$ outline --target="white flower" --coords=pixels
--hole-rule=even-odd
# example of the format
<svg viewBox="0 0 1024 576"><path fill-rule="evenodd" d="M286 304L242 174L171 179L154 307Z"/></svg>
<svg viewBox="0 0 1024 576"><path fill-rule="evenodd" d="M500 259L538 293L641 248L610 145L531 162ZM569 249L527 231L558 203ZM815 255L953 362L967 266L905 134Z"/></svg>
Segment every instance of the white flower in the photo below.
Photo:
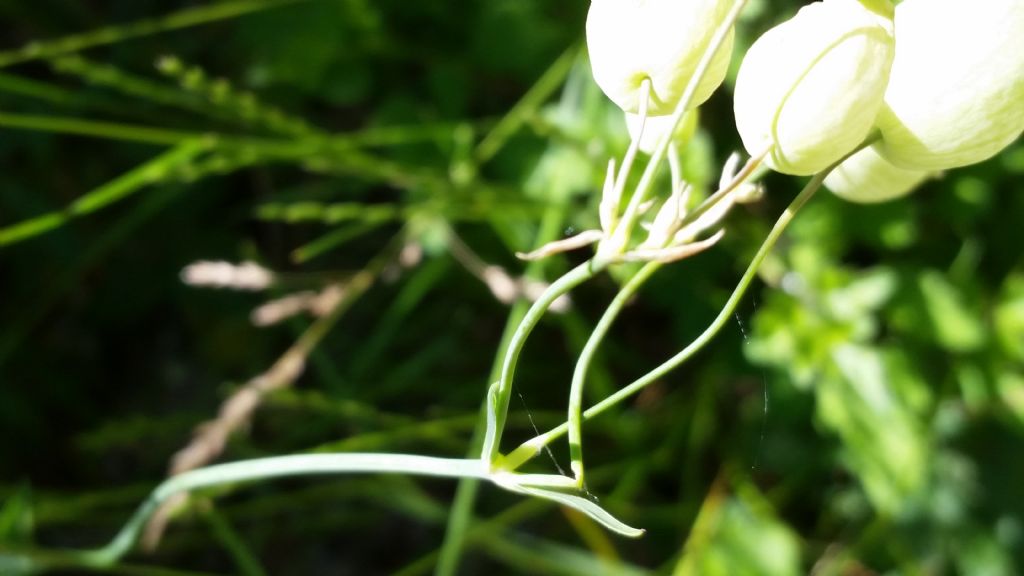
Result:
<svg viewBox="0 0 1024 576"><path fill-rule="evenodd" d="M926 170L941 170L980 162L996 154L1019 136L1024 128L1024 0L905 0L896 9L897 51L883 110L878 121L884 139L878 146L880 153L897 166Z"/></svg>
<svg viewBox="0 0 1024 576"><path fill-rule="evenodd" d="M592 0L586 24L588 48L595 80L608 97L627 113L639 113L642 81L650 78L651 88L648 115L671 115L717 29L725 19L732 5L731 0ZM703 103L721 83L727 71L732 50L733 35L732 30L716 54L696 93L691 108Z"/></svg>
<svg viewBox="0 0 1024 576"><path fill-rule="evenodd" d="M824 184L836 195L848 201L859 203L878 203L894 199L908 194L928 177L929 173L924 171L900 168L893 165L879 155L873 147L867 147L848 158L827 176Z"/></svg>
<svg viewBox="0 0 1024 576"><path fill-rule="evenodd" d="M816 174L854 149L869 135L881 107L894 55L894 43L890 20L882 14L886 10L866 7L856 0L826 0L805 6L791 19L766 32L751 46L742 63L736 83L734 105L738 131L748 152L756 155L771 146L765 164L780 172L798 175Z"/></svg>

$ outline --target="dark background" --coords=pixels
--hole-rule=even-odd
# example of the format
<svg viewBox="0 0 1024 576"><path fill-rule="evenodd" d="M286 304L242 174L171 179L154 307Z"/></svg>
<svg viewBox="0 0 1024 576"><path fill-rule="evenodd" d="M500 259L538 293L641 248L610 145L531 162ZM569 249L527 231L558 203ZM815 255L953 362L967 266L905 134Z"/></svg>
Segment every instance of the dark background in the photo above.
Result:
<svg viewBox="0 0 1024 576"><path fill-rule="evenodd" d="M301 317L272 328L252 327L248 312L264 300L365 268L397 235L424 248L423 262L362 295L316 350L296 386L266 398L251 422L235 434L220 461L315 450L384 451L464 456L509 311L450 254L449 228L486 261L522 273L513 251L532 249L543 213L568 232L596 226L596 197L608 156L621 156L627 141L620 118L592 84L582 55L543 106L527 107L525 122L491 160L475 161L469 152L565 52L581 42L587 2L311 0L77 51L0 68L0 229L58 210L169 149L102 125L80 135L69 118L242 138L314 143L319 132L358 135L393 126L401 136L356 147L362 163L346 148L282 158L219 142L207 154L166 170L122 200L0 250L0 547L83 548L104 543L166 472L169 459L239 386L268 368L310 322ZM586 428L592 491L617 515L649 531L639 542L617 539L549 506L483 487L474 512L482 523L517 506L518 515L472 541L462 556L462 573L803 574L1011 574L1023 567L1024 295L1020 224L1024 219L1024 148L1018 143L988 162L940 176L906 199L877 206L853 206L823 192L800 214L727 329L690 363ZM132 556L134 564L171 567L184 573L357 574L431 572L456 484L403 478L354 477L275 482L227 491L177 517L156 554ZM777 215L801 186L800 179L769 175L765 200L734 211L720 247L660 272L617 322L599 357L588 391L591 403L639 376L690 342L714 317ZM561 422L574 358L614 292L621 274L604 275L574 293L574 310L543 322L522 358L506 450L534 434L526 410L540 429ZM132 23L200 5L161 1L77 2L0 2L3 57L24 45L111 26L125 37ZM729 152L737 148L728 82L702 109L701 131L686 151L686 175L706 189ZM179 279L181 268L197 260L256 261L294 280L268 295L187 287ZM798 2L753 3L742 23L734 68L750 38L792 12ZM351 216L331 222L320 209L303 222L277 218L266 207L355 203ZM292 251L346 228L353 238L302 263ZM366 206L408 206L402 218L377 221ZM584 255L553 258L544 268L550 280ZM553 454L564 469L569 459L561 441Z"/></svg>

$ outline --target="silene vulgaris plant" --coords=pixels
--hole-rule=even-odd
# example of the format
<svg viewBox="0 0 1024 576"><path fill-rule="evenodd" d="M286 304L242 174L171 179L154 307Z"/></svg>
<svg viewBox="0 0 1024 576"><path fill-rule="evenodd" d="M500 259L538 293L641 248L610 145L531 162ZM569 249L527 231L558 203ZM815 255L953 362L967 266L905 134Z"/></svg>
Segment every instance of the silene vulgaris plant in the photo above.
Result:
<svg viewBox="0 0 1024 576"><path fill-rule="evenodd" d="M895 5L888 0L825 0L811 3L755 41L743 58L733 94L736 126L749 158L735 155L724 165L718 189L699 204L682 174L679 146L696 128L697 110L723 82L732 57L734 28L746 0L592 0L585 28L595 82L623 112L632 140L622 159L609 159L599 207L600 228L549 244L521 257L531 259L593 245L593 256L558 279L536 300L511 338L497 379L486 395L486 432L479 457L463 459L384 453L309 454L267 458L216 465L181 474L160 485L110 544L99 550L80 552L84 561L98 566L111 565L134 547L147 520L162 503L178 494L219 485L298 475L369 473L392 473L480 479L521 495L550 500L580 511L613 532L632 538L644 534L606 511L586 489L583 424L646 387L690 358L726 324L764 259L798 211L823 186L852 202L877 202L907 194L932 174L989 159L1016 139L1024 129L1024 3L1019 0L905 0ZM623 306L659 268L714 247L726 232L721 221L735 204L756 201L765 191L755 180L767 169L795 176L810 176L810 180L778 219L714 322L682 351L597 404L584 410L583 393L590 363ZM501 446L519 356L532 330L556 300L593 277L623 263L642 263L608 306L582 350L567 389L566 422L507 451ZM571 475L521 473L524 464L564 437L570 447ZM658 175L668 169L670 187L660 190Z"/></svg>

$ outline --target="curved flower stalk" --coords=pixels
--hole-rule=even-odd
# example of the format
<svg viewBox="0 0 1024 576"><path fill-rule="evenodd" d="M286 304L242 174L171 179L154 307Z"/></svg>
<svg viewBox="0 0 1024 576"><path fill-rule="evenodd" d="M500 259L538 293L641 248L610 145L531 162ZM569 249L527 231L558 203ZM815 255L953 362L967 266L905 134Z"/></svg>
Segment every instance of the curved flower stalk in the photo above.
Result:
<svg viewBox="0 0 1024 576"><path fill-rule="evenodd" d="M899 168L880 156L874 147L868 147L850 157L828 175L825 181L825 186L839 197L852 202L861 203L880 203L907 195L927 179L930 173L925 171Z"/></svg>
<svg viewBox="0 0 1024 576"><path fill-rule="evenodd" d="M895 50L891 19L873 2L866 5L856 0L827 0L805 6L791 19L766 32L751 46L742 63L736 83L734 105L737 127L745 148L751 153L771 147L765 163L776 171L796 175L810 175L821 171L855 149L871 132L882 105Z"/></svg>
<svg viewBox="0 0 1024 576"><path fill-rule="evenodd" d="M592 0L586 24L587 42L595 80L608 97L627 113L639 113L643 96L641 86L645 78L651 81L649 114L653 116L670 115L683 95L717 29L727 18L734 2L727 0ZM733 34L731 30L698 85L689 107L695 107L704 102L721 83L727 71L732 50Z"/></svg>
<svg viewBox="0 0 1024 576"><path fill-rule="evenodd" d="M489 471L486 462L476 459L457 459L401 454L359 453L337 454L305 454L264 458L209 466L170 478L159 485L139 507L134 515L106 546L98 549L70 552L82 565L99 569L110 568L135 547L146 522L161 504L176 496L193 491L268 479L304 476L339 475L363 473L398 474L487 480L507 490L548 500L577 510L612 531L628 537L640 537L645 531L624 524L590 499L572 490L567 477ZM37 569L30 557L25 557L26 568Z"/></svg>
<svg viewBox="0 0 1024 576"><path fill-rule="evenodd" d="M992 157L1016 139L1024 129L1024 3L1020 0L905 0L896 8L897 50L884 105L878 124L884 138L877 146L880 154L897 166L921 170L941 170L977 163Z"/></svg>

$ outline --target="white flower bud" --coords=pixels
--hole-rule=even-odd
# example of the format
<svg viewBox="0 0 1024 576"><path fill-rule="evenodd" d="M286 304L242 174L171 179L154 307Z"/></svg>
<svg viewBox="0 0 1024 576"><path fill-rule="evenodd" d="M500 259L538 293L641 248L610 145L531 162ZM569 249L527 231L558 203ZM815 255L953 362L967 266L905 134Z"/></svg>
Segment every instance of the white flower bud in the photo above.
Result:
<svg viewBox="0 0 1024 576"><path fill-rule="evenodd" d="M819 172L851 151L865 139L873 127L882 103L894 54L891 20L881 14L882 10L870 10L856 0L827 0L805 6L791 19L766 32L751 46L742 63L736 83L734 103L737 127L748 153L757 154L770 145L771 151L764 162L773 169L787 174L807 175Z"/></svg>
<svg viewBox="0 0 1024 576"><path fill-rule="evenodd" d="M643 131L640 135L639 150L648 154L652 154L660 141L670 129L672 121L672 116L649 116L643 124ZM672 140L681 146L690 140L695 133L698 122L698 114L696 110L690 110L679 121L672 136ZM640 131L641 123L641 116L634 114L626 113L625 118L628 132L632 140L636 139Z"/></svg>
<svg viewBox="0 0 1024 576"><path fill-rule="evenodd" d="M930 173L924 171L905 169L893 165L879 155L873 147L867 147L848 158L839 166L829 174L825 181L826 187L838 196L849 201L859 203L879 203L901 197L909 193L926 179Z"/></svg>
<svg viewBox="0 0 1024 576"><path fill-rule="evenodd" d="M732 5L731 0L592 0L586 24L588 48L595 81L610 99L627 113L638 113L644 79L651 79L651 88L648 114L654 116L671 114L686 88L718 27L724 22ZM707 100L725 77L732 52L733 34L731 30L713 59L695 94L691 107L695 107Z"/></svg>
<svg viewBox="0 0 1024 576"><path fill-rule="evenodd" d="M942 170L980 162L997 154L1024 131L1024 0L905 0L896 9L897 52L883 109L878 121L883 137L878 151L891 162L900 166L925 170Z"/></svg>

